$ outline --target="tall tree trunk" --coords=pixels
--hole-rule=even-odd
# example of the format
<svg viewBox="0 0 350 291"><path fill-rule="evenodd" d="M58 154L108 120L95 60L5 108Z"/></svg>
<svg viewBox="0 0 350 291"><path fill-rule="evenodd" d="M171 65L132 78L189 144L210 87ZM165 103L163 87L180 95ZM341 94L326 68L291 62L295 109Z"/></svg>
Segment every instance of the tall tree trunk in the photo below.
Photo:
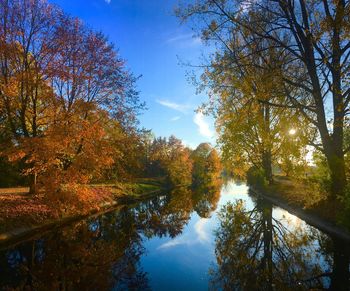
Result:
<svg viewBox="0 0 350 291"><path fill-rule="evenodd" d="M264 151L262 160L263 164L263 168L265 173L265 177L269 183L270 184L274 183L273 182L272 167L271 149L268 149Z"/></svg>
<svg viewBox="0 0 350 291"><path fill-rule="evenodd" d="M330 198L332 199L336 199L343 196L345 194L346 182L345 163L344 156L345 155L341 154L338 155L334 153L329 153L331 154L326 154L327 162L329 167L331 179L331 189Z"/></svg>
<svg viewBox="0 0 350 291"><path fill-rule="evenodd" d="M264 136L263 145L264 147L262 159L263 168L265 172L265 177L269 183L270 184L272 184L273 180L272 169L272 162L271 141L270 120L271 116L270 111L270 105L265 103L265 104L261 105L263 106L264 128Z"/></svg>
<svg viewBox="0 0 350 291"><path fill-rule="evenodd" d="M346 180L345 161L343 149L343 131L335 130L331 138L330 136L322 139L324 147L324 151L328 166L330 171L331 185L330 194L329 198L333 200L343 196L345 194L345 190L347 182Z"/></svg>

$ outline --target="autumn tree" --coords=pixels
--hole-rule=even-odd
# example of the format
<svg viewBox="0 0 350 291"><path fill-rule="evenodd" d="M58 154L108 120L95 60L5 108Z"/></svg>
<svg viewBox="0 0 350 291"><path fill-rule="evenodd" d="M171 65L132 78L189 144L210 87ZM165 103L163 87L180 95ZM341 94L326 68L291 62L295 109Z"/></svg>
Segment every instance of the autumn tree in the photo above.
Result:
<svg viewBox="0 0 350 291"><path fill-rule="evenodd" d="M218 181L220 177L222 168L220 158L215 148L214 148L208 143L202 143L191 153L191 158L193 162L192 182L194 187L197 187L203 184L207 186L213 185L214 186Z"/></svg>
<svg viewBox="0 0 350 291"><path fill-rule="evenodd" d="M44 1L0 1L1 26L0 31L0 93L1 135L7 137L7 141L1 144L3 155L7 156L13 161L20 161L24 164L23 173L33 178L32 186L37 176L41 185L53 185L56 189L63 183L86 183L93 178L101 175L103 169L112 166L118 158L118 150L111 145L117 138L120 142L123 136L136 131L138 111L143 108L134 85L136 78L126 69L125 62L105 36L90 29L78 19L70 17L57 7Z"/></svg>
<svg viewBox="0 0 350 291"><path fill-rule="evenodd" d="M155 177L165 177L171 185L175 186L182 185L187 186L191 185L192 179L192 169L191 150L183 145L181 141L174 136L170 136L169 139L160 137L153 140L152 144L150 146L148 156L149 154L147 169L148 175Z"/></svg>
<svg viewBox="0 0 350 291"><path fill-rule="evenodd" d="M240 51L242 47L226 41L235 37L239 31L246 31L250 36L248 44L263 44L259 50L253 51L249 55L243 52L245 60L253 59L262 52L277 48L282 51L288 58L283 59L282 66L280 73L281 84L285 91L288 103L278 102L272 106L282 106L286 109L292 107L308 120L313 131L317 131L317 136L311 135L310 144L324 153L331 174L332 188L331 195L333 199L344 194L347 181L344 156L350 150L344 146L344 129L349 126L347 116L349 112L350 90L349 86L350 54L350 39L349 35L350 25L350 6L348 1L292 1L282 0L274 1L268 0L248 2L242 1L228 1L204 0L186 6L178 13L183 19L194 18L201 27L205 37L225 45L226 51ZM290 90L298 94L289 94Z"/></svg>

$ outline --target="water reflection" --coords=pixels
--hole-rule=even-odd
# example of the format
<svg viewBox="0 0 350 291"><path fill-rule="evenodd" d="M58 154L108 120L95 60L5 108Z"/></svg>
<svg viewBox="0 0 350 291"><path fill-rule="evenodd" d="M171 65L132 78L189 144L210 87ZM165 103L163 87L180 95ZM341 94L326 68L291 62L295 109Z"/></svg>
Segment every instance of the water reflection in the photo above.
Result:
<svg viewBox="0 0 350 291"><path fill-rule="evenodd" d="M208 185L202 184L195 188L193 191L192 197L194 205L194 209L199 216L203 218L209 218L212 213L216 210L220 198L221 190L221 184L214 184Z"/></svg>
<svg viewBox="0 0 350 291"><path fill-rule="evenodd" d="M337 290L349 290L349 245L337 239L332 239L313 228L308 227L302 223L293 223L282 210L283 215L279 217L273 216L273 205L268 201L261 199L255 199L255 206L249 209L243 200L239 199L233 203L229 203L222 208L218 214L219 220L219 226L216 232L215 251L217 266L211 269L211 285L212 289L239 290L320 290L326 289ZM322 247L325 243L329 247Z"/></svg>
<svg viewBox="0 0 350 291"><path fill-rule="evenodd" d="M0 280L5 290L13 288L31 290L109 290L114 286L116 290L124 290L128 288L147 289L148 284L146 275L139 264L140 257L144 252L141 237L136 228L135 218L129 210L125 209L118 213L100 217L93 221L86 221L65 229L61 232L53 233L42 239L21 245L11 250L1 253L1 274Z"/></svg>
<svg viewBox="0 0 350 291"><path fill-rule="evenodd" d="M195 189L179 188L166 195L156 197L133 206L126 206L119 210L77 223L58 231L52 231L38 239L26 242L9 248L0 252L0 290L132 290L165 289L202 290L206 288L236 290L296 290L329 288L335 290L348 290L349 282L349 248L346 243L323 234L280 209L276 209L266 201L253 199L246 194L246 187L230 184L220 192L220 185Z"/></svg>

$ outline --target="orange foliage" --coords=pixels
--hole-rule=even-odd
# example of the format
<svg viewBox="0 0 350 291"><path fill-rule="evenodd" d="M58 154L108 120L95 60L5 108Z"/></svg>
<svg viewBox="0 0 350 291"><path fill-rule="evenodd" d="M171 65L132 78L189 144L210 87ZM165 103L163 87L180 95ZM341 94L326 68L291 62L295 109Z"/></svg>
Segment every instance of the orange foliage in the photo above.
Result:
<svg viewBox="0 0 350 291"><path fill-rule="evenodd" d="M93 179L99 178L104 171L116 163L119 158L116 143L135 128L137 111L143 107L134 88L135 79L125 67L125 61L120 58L117 52L105 36L90 29L79 20L66 15L59 8L44 1L0 1L0 16L3 24L0 29L0 154L7 157L12 162L20 163L24 175L31 177L33 185L37 182L38 187L45 190L49 196L61 192L63 197L69 188L74 193L79 192L78 199L89 200L90 193L83 186L80 192L76 190L77 186L89 183Z"/></svg>

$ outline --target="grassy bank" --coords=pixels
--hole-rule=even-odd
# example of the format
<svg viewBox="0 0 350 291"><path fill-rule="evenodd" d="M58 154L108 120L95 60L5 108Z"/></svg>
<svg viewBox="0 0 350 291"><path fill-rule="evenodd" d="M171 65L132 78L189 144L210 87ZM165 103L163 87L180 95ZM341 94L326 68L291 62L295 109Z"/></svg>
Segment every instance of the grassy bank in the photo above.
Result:
<svg viewBox="0 0 350 291"><path fill-rule="evenodd" d="M76 217L80 217L106 209L119 203L123 203L126 201L138 200L160 192L164 187L163 181L159 179L139 179L131 183L105 184L96 184L90 185L84 189L83 199L74 194L70 197L61 197L62 201L58 199L53 199L42 193L34 195L19 193L15 191L8 191L0 192L0 241L6 239L10 233L16 233L30 230L39 226L61 221Z"/></svg>

